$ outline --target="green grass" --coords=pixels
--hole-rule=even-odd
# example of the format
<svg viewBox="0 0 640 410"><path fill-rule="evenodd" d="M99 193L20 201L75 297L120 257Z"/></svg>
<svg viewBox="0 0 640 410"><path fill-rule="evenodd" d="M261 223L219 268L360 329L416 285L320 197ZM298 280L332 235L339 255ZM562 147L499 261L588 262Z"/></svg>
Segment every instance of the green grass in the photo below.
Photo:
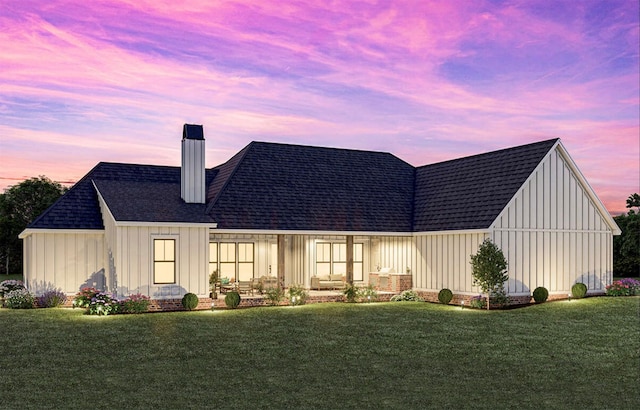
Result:
<svg viewBox="0 0 640 410"><path fill-rule="evenodd" d="M0 282L7 280L18 280L22 281L23 279L23 275L21 274L0 274Z"/></svg>
<svg viewBox="0 0 640 410"><path fill-rule="evenodd" d="M413 302L368 304L331 303L291 307L272 307L210 312L183 312L101 317L84 316L80 310L60 309L17 310L0 309L0 408L242 408L299 409L428 408L482 408L639 409L640 358L640 297L614 298L601 297L549 303L505 311L462 310L458 307Z"/></svg>

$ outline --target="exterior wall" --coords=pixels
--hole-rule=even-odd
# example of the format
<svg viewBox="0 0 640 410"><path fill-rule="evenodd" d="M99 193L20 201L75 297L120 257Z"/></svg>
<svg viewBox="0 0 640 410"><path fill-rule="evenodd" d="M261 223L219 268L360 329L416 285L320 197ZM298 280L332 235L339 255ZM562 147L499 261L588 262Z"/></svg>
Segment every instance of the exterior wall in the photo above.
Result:
<svg viewBox="0 0 640 410"><path fill-rule="evenodd" d="M208 296L209 292L208 278L209 274L208 269L209 229L204 227L144 226L116 226L110 235L109 248L109 257L114 261L110 266L112 277L111 291L116 291L119 297L137 293L148 295L153 299L166 299L180 297L189 292L194 293L200 297ZM153 284L153 241L155 239L176 239L176 249L175 284Z"/></svg>
<svg viewBox="0 0 640 410"><path fill-rule="evenodd" d="M571 165L571 161L556 149L547 156L497 219L492 227L492 239L503 251L508 261L509 279L508 290L510 294L531 293L537 286L544 286L552 293L567 295L572 285L577 282L585 283L591 293L601 293L612 280L613 231L587 192L588 187L583 186Z"/></svg>
<svg viewBox="0 0 640 410"><path fill-rule="evenodd" d="M386 237L375 237L372 241L371 262L373 269L382 268L391 268L394 272L401 273L406 273L407 267L411 271L413 271L412 267L415 265L415 256L416 252L412 236L388 236Z"/></svg>
<svg viewBox="0 0 640 410"><path fill-rule="evenodd" d="M463 294L478 293L478 288L473 286L472 271L470 260L470 255L475 254L488 233L476 232L468 233L446 233L417 235L414 239L415 253L413 273L413 287L422 291L437 292L445 287L453 292Z"/></svg>
<svg viewBox="0 0 640 410"><path fill-rule="evenodd" d="M108 279L107 260L106 254L105 239L102 230L95 233L45 233L33 232L23 239L24 243L24 281L28 289L36 295L40 295L49 290L59 289L68 295L75 295L82 287L93 286L103 288Z"/></svg>

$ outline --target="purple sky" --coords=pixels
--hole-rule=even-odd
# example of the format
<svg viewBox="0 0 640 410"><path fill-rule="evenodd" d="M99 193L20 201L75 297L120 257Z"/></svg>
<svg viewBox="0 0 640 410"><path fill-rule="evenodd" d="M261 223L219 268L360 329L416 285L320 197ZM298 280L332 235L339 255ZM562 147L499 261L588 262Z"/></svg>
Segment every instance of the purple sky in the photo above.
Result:
<svg viewBox="0 0 640 410"><path fill-rule="evenodd" d="M182 123L204 124L207 143L207 167L221 164L252 140L389 151L416 166L559 136L594 189L613 215L625 211L625 198L640 190L639 0L392 1L200 1L128 0L118 1L0 0L0 190L31 176L44 175L59 181L76 181L100 161L179 165Z"/></svg>

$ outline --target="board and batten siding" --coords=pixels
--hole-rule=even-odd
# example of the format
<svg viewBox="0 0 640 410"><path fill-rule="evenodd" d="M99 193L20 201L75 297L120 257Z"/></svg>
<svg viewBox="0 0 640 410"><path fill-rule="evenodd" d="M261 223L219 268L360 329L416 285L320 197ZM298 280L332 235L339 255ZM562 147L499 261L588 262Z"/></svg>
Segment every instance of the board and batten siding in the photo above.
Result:
<svg viewBox="0 0 640 410"><path fill-rule="evenodd" d="M414 259L414 255L416 251L414 247L413 238L409 236L383 236L372 239L371 263L374 267L387 268L391 268L391 271L397 273L406 273L407 268L412 269Z"/></svg>
<svg viewBox="0 0 640 410"><path fill-rule="evenodd" d="M509 276L508 289L509 294L530 294L536 287L543 286L553 293L568 293L575 282L584 282L591 292L602 292L612 280L613 229L594 200L591 188L583 184L571 159L557 147L548 154L492 225L492 241L501 248L507 259Z"/></svg>
<svg viewBox="0 0 640 410"><path fill-rule="evenodd" d="M415 255L413 266L413 287L420 290L437 292L445 287L456 293L465 293L478 292L478 288L473 286L472 269L470 262L470 256L476 253L480 245L488 235L488 232L450 232L419 234L414 237Z"/></svg>
<svg viewBox="0 0 640 410"><path fill-rule="evenodd" d="M104 235L102 231L90 232L84 231L59 233L49 232L39 232L35 230L24 237L24 282L29 290L38 296L47 291L57 289L68 295L74 295L83 287L91 286L102 287L106 280L106 270L107 262Z"/></svg>
<svg viewBox="0 0 640 410"><path fill-rule="evenodd" d="M153 299L169 299L182 297L186 293L193 293L201 297L206 297L209 293L208 279L209 275L208 268L209 229L205 227L192 227L143 225L145 226L115 226L109 252L113 257L112 275L115 288L119 297L139 293L148 295ZM154 284L154 266L153 243L154 239L175 239L175 284Z"/></svg>

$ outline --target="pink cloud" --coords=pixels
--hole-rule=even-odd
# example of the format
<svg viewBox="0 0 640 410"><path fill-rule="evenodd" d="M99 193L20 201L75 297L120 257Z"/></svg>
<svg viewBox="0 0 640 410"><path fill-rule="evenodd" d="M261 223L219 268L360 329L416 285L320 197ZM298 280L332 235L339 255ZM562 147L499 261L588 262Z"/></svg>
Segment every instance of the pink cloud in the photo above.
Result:
<svg viewBox="0 0 640 410"><path fill-rule="evenodd" d="M212 166L224 161L253 139L390 151L417 165L560 135L598 193L602 192L608 206L622 201L639 186L637 161L638 107L638 43L637 4L621 3L597 27L586 20L589 4L568 7L558 3L550 13L545 2L520 1L501 6L493 2L346 3L318 1L301 3L224 1L99 1L87 3L62 3L54 0L44 5L27 1L11 4L0 15L0 88L0 145L3 157L0 175L26 175L28 168L55 174L63 163L77 179L100 160L178 164L178 133L183 122L204 123L209 145L207 165ZM30 149L36 143L41 152Z"/></svg>

